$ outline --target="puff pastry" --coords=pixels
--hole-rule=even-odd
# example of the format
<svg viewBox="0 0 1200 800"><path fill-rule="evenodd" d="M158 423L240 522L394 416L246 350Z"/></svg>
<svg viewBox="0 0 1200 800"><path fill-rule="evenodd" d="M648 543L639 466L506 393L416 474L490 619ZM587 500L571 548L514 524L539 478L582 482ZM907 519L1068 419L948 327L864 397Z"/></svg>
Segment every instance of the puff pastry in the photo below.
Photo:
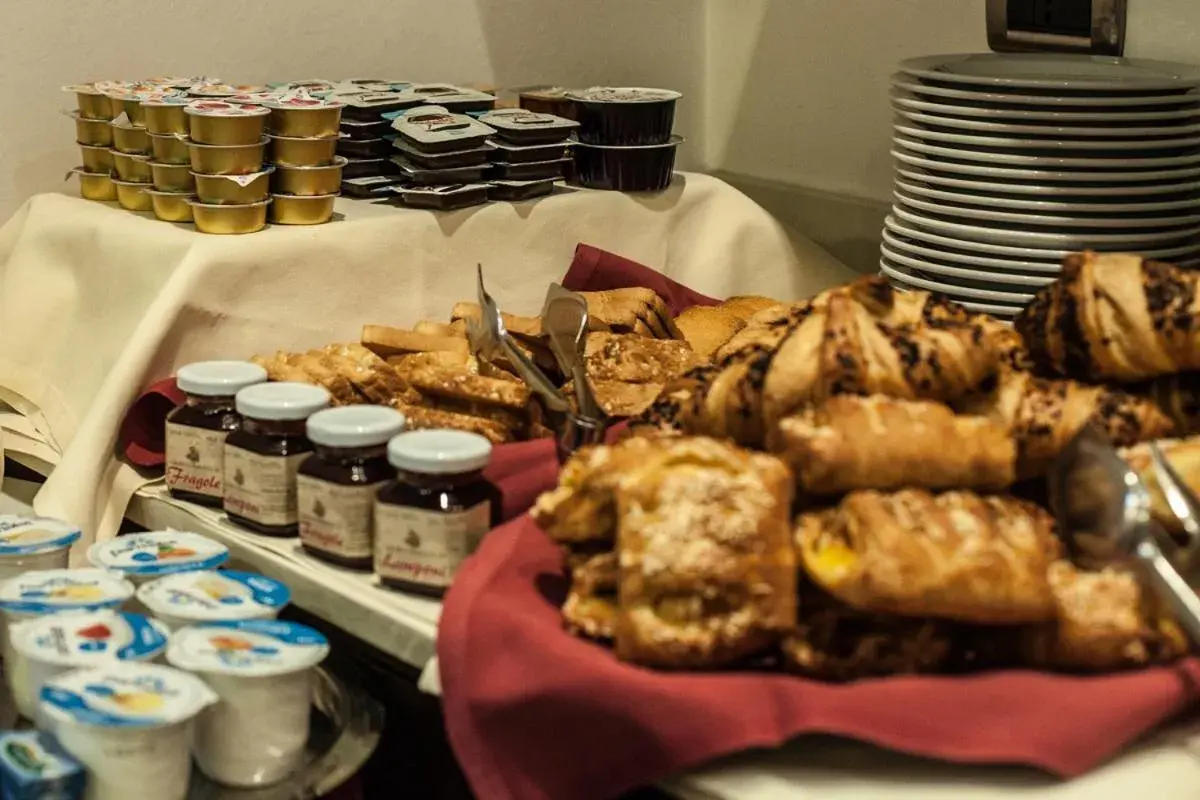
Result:
<svg viewBox="0 0 1200 800"><path fill-rule="evenodd" d="M1004 425L982 416L959 416L943 404L926 401L906 401L880 397L839 396L781 421L770 445L793 467L800 489L813 494L835 494L857 489L892 490L906 487L1002 489L1014 482L1015 445Z"/></svg>
<svg viewBox="0 0 1200 800"><path fill-rule="evenodd" d="M617 592L618 574L616 553L609 552L592 556L572 570L572 583L567 597L562 608L564 623L570 632L594 639L609 640L613 639L617 612Z"/></svg>
<svg viewBox="0 0 1200 800"><path fill-rule="evenodd" d="M1115 381L1132 382L1200 368L1200 274L1132 255L1087 252L1066 257L1059 280L1039 291L1014 322L1039 370L1089 382Z"/></svg>
<svg viewBox="0 0 1200 800"><path fill-rule="evenodd" d="M794 479L785 464L774 457L746 452L711 438L658 439L659 449L626 475L618 486L619 610L615 634L616 653L624 661L664 667L717 667L766 649L796 624L796 564L788 530Z"/></svg>
<svg viewBox="0 0 1200 800"><path fill-rule="evenodd" d="M1189 650L1186 638L1173 620L1161 613L1132 573L1113 567L1094 572L1080 571L1069 562L1061 561L1050 566L1048 577L1055 603L1056 619L1053 623L1028 629L1024 636L1024 652L1030 664L1041 667L1102 671L1167 662L1184 655Z"/></svg>
<svg viewBox="0 0 1200 800"><path fill-rule="evenodd" d="M805 572L818 585L844 603L859 610L913 616L928 616L986 624L1007 624L1048 621L1054 617L1055 605L1045 573L1062 552L1050 513L1032 504L1009 496L982 496L962 490L937 494L910 488L889 495L869 490L850 493L836 508L800 515L796 530L797 544Z"/></svg>

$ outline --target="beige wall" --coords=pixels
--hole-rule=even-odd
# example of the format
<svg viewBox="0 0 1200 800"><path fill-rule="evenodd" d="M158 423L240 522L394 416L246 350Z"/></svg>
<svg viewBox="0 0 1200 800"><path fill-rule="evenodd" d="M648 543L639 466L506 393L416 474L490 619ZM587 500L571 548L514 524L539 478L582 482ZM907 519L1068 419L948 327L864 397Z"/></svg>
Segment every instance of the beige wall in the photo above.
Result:
<svg viewBox="0 0 1200 800"><path fill-rule="evenodd" d="M30 194L63 188L62 174L78 161L72 122L59 112L73 104L73 97L58 92L61 85L100 78L130 78L167 72L190 75L204 73L239 82L376 75L413 80L486 81L512 86L554 81L574 85L644 83L674 86L687 93L676 128L692 137L682 154L684 165L696 166L700 152L703 13L694 0L357 0L340 4L324 0L155 0L104 0L0 0L0 71L8 85L8 102L0 119L0 219L5 218Z"/></svg>

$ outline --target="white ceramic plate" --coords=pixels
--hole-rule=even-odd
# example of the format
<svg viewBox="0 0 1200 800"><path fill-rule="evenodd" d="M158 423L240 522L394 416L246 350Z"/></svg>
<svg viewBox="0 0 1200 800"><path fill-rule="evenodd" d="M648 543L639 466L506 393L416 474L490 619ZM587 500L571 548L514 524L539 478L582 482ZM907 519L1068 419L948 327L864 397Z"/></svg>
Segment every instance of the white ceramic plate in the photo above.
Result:
<svg viewBox="0 0 1200 800"><path fill-rule="evenodd" d="M1181 212L1190 211L1200 215L1200 196L1163 202L1119 202L1127 198L1115 197L1086 200L1043 200L1007 197L991 192L993 184L975 193L954 191L913 183L897 178L895 182L895 188L913 197L959 205L1019 210L1036 213L1059 214L1145 214L1174 211Z"/></svg>
<svg viewBox="0 0 1200 800"><path fill-rule="evenodd" d="M1074 125L1103 123L1144 124L1155 122L1181 122L1200 118L1200 105L1174 109L1148 111L1134 110L1109 110L1084 108L1067 110L1051 109L1019 109L964 103L939 102L932 99L921 99L899 89L892 89L891 97L895 106L909 111L947 116L1025 122L1042 122L1061 125Z"/></svg>
<svg viewBox="0 0 1200 800"><path fill-rule="evenodd" d="M1103 233L1087 230L1072 232L1044 232L966 222L954 222L935 218L924 212L895 204L892 213L899 219L912 225L949 237L998 244L1074 250L1095 249L1131 249L1168 244L1181 245L1185 240L1200 236L1200 226L1162 231L1124 231L1117 233Z"/></svg>
<svg viewBox="0 0 1200 800"><path fill-rule="evenodd" d="M894 199L902 205L912 209L936 215L986 222L1001 226L1038 226L1045 229L1056 230L1083 228L1100 230L1111 229L1168 229L1200 226L1200 213L1167 215L1156 213L1146 216L1085 216L1069 214L1041 214L1029 211L996 210L914 197L898 189L893 192Z"/></svg>
<svg viewBox="0 0 1200 800"><path fill-rule="evenodd" d="M1166 143L1200 133L1200 123L1156 126L1127 126L1105 125L1091 126L1044 124L1020 124L953 117L911 111L897 106L895 112L906 121L936 130L947 128L1005 137L1020 137L1024 135L1058 137L1054 140L1093 137L1106 142L1117 137L1135 138L1143 143L1144 149L1174 146ZM1039 146L1046 147L1039 139Z"/></svg>
<svg viewBox="0 0 1200 800"><path fill-rule="evenodd" d="M992 270L1036 277L1052 278L1060 272L1062 256L1044 260L1025 260L1019 257L1007 258L1000 254L984 255L941 243L951 241L916 229L909 229L904 233L897 232L904 228L903 224L893 220L882 232L883 244L894 252L910 258L925 261L931 260L962 268Z"/></svg>
<svg viewBox="0 0 1200 800"><path fill-rule="evenodd" d="M974 288L949 282L945 282L915 274L903 267L892 263L886 259L881 259L880 264L882 273L889 278L909 285L916 288L947 295L955 299L964 299L1017 306L1022 306L1034 297L1032 293L1007 292Z"/></svg>
<svg viewBox="0 0 1200 800"><path fill-rule="evenodd" d="M1118 155L1118 159L1152 160L1139 154L1167 150L1194 149L1200 145L1200 137L1195 136L1184 138L1162 140L1126 139L1099 140L1095 139L1041 139L1002 137L938 131L896 123L893 128L897 133L923 140L941 143L965 145L972 148L983 147L1012 150L1099 151L1117 154L1126 151L1135 151L1138 155ZM1166 158L1175 154L1155 157ZM1035 158L1043 158L1043 156L1027 156Z"/></svg>
<svg viewBox="0 0 1200 800"><path fill-rule="evenodd" d="M973 86L1036 89L1047 91L1124 92L1161 92L1187 90L1200 85L1200 68L1184 64L1141 59L1050 53L978 53L936 55L907 59L901 62L899 71L924 79Z"/></svg>
<svg viewBox="0 0 1200 800"><path fill-rule="evenodd" d="M916 243L922 247L953 251L964 256L975 254L995 261L990 265L1001 269L1006 261L1015 260L1032 263L1040 263L1046 271L1057 271L1062 258L1082 249L1076 245L1041 247L998 244L979 240L975 238L964 239L958 231L945 235L913 225L895 216L889 215L885 220L885 228L894 235ZM1161 247L1151 245L1125 248L1097 245L1094 249L1104 251L1125 250L1150 258L1184 261L1193 259L1200 255L1200 240L1193 240ZM973 231L976 226L955 226L965 227Z"/></svg>
<svg viewBox="0 0 1200 800"><path fill-rule="evenodd" d="M1010 320L1020 313L1022 307L992 304L966 300L956 299L955 301L968 310L993 316L999 318L1001 322ZM923 290L906 282L907 281L884 275L888 282L892 287L902 292L919 291Z"/></svg>
<svg viewBox="0 0 1200 800"><path fill-rule="evenodd" d="M964 177L952 177L927 171L925 169L945 169L942 165L923 167L915 166L922 159L892 152L901 163L896 165L896 172L905 178L936 186L957 188L975 192L1065 197L1088 197L1125 199L1130 197L1183 196L1200 191L1200 180L1146 184L1087 185L1083 184L1056 185L1007 181L1001 184L993 180L971 179Z"/></svg>
<svg viewBox="0 0 1200 800"><path fill-rule="evenodd" d="M1022 287L1027 290L1034 291L1057 280L1057 274L1027 275L1011 272L943 263L930 259L909 255L884 243L881 247L881 254L894 265L948 278L955 284L979 288L1002 287L1009 286Z"/></svg>
<svg viewBox="0 0 1200 800"><path fill-rule="evenodd" d="M1159 170L1064 170L1029 168L1010 166L995 167L980 163L963 163L952 160L943 160L938 157L945 149L918 144L912 153L894 150L892 154L897 160L910 165L939 172L961 175L991 178L1002 183L1027 181L1043 183L1095 183L1102 184L1125 183L1177 183L1184 179L1200 177L1200 166L1188 166Z"/></svg>
<svg viewBox="0 0 1200 800"><path fill-rule="evenodd" d="M1195 92L1179 94L1145 95L1048 95L1012 93L1001 91L987 91L983 89L954 88L923 83L911 76L898 73L893 75L893 85L921 96L944 98L969 102L987 107L994 105L1028 107L1074 108L1079 107L1111 110L1129 108L1144 110L1154 107L1195 105L1200 99L1200 93Z"/></svg>

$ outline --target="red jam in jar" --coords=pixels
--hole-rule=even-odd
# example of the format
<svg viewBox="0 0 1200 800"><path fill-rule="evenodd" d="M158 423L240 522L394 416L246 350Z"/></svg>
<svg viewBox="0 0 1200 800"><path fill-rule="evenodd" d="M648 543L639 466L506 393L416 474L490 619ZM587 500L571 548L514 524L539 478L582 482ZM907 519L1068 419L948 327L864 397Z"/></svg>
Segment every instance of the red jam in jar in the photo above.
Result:
<svg viewBox="0 0 1200 800"><path fill-rule="evenodd" d="M375 507L375 571L383 585L409 592L440 597L450 585L462 561L476 549L485 534L499 523L502 509L500 490L482 476L491 456L491 442L476 434L451 430L424 430L402 433L388 442L388 462L398 471L397 479L380 490Z"/></svg>
<svg viewBox="0 0 1200 800"><path fill-rule="evenodd" d="M243 388L266 382L268 374L260 365L242 361L208 361L186 365L177 372L176 383L186 396L185 403L167 415L165 433L165 474L167 490L176 498L208 506L221 507L223 495L224 447L227 436L241 428L242 420L236 409L234 397Z"/></svg>
<svg viewBox="0 0 1200 800"><path fill-rule="evenodd" d="M387 406L348 406L318 411L307 420L307 435L315 450L301 465L297 479L297 491L300 540L305 550L318 558L349 568L371 570L373 563L373 511L377 492L395 476L387 457L387 442L404 428L405 416Z"/></svg>
<svg viewBox="0 0 1200 800"><path fill-rule="evenodd" d="M326 390L318 386L300 383L281 382L256 385L242 390L235 397L236 409L243 419L242 429L227 438L225 447L224 508L231 522L262 534L285 537L296 536L299 528L296 489L296 477L301 463L314 449L306 435L305 421L314 413L328 407L331 398Z"/></svg>

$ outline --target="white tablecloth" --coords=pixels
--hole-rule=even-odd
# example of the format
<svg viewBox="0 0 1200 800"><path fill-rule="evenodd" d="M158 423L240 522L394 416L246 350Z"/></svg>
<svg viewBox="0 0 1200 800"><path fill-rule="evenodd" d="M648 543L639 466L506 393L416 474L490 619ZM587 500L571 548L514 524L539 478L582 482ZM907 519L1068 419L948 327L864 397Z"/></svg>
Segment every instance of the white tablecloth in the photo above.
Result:
<svg viewBox="0 0 1200 800"><path fill-rule="evenodd" d="M8 448L36 450L57 466L35 503L38 512L78 521L88 538L109 536L117 529L130 495L145 479L112 457L120 418L141 389L187 362L211 358L237 358L357 339L362 323L410 324L421 318L447 319L452 303L472 297L474 264L483 263L493 293L504 308L519 313L535 313L548 283L562 276L581 240L639 261L701 291L717 296L758 293L785 298L803 297L854 275L813 244L797 253L785 233L767 213L729 185L709 176L681 173L668 191L649 197L569 189L534 202L494 204L447 213L402 209L346 199L339 200L337 222L317 227L277 227L243 237L209 236L110 206L52 194L32 198L0 231L0 398L18 410L4 426L23 429L6 437Z"/></svg>

